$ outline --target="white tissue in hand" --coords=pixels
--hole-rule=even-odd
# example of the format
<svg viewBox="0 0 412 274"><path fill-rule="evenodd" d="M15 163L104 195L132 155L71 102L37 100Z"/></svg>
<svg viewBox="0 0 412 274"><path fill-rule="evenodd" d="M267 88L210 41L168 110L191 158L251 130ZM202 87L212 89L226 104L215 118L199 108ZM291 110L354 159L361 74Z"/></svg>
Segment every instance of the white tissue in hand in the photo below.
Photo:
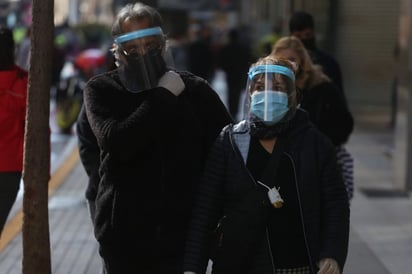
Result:
<svg viewBox="0 0 412 274"><path fill-rule="evenodd" d="M182 79L179 74L173 71L168 71L159 79L158 86L164 88L168 90L176 96L177 96L184 90L185 86L185 85Z"/></svg>

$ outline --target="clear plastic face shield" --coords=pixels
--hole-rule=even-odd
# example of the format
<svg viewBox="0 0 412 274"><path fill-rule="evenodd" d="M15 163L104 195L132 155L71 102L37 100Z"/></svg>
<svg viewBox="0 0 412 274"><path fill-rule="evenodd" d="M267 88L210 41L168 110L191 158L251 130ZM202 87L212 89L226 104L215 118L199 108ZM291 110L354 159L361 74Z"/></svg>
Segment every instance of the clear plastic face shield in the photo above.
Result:
<svg viewBox="0 0 412 274"><path fill-rule="evenodd" d="M291 120L295 113L297 104L295 81L295 77L293 71L287 67L281 65L263 64L252 67L248 72L247 93L245 107L246 120L251 121L261 121L268 125L274 125L280 122L285 122Z"/></svg>
<svg viewBox="0 0 412 274"><path fill-rule="evenodd" d="M165 39L161 27L153 27L125 33L116 37L114 41L118 48L119 59L121 60L119 68L120 79L128 90L135 93L152 88L156 86L160 77L167 71L167 67L165 59Z"/></svg>

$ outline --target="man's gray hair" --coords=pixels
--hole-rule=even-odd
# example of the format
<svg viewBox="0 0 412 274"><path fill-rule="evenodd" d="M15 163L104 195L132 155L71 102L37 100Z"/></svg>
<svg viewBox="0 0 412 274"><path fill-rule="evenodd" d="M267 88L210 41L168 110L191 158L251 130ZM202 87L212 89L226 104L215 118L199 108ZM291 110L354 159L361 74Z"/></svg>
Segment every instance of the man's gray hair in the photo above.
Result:
<svg viewBox="0 0 412 274"><path fill-rule="evenodd" d="M128 4L121 9L118 13L113 24L112 29L112 36L114 37L123 33L121 27L125 20L134 20L139 21L143 19L148 18L150 23L150 27L158 27L156 26L162 27L163 24L161 16L157 10L150 6L144 4L140 2L132 3Z"/></svg>

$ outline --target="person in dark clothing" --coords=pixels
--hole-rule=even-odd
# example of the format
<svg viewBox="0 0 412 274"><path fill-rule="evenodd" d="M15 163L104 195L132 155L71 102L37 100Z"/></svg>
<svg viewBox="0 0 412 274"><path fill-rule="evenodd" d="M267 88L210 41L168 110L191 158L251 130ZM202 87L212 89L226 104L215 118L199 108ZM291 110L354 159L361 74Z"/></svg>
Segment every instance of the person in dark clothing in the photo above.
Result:
<svg viewBox="0 0 412 274"><path fill-rule="evenodd" d="M115 19L112 29L115 44L113 50L118 68L98 75L89 80L84 89L84 104L88 120L100 150L99 180L95 202L94 234L99 243L99 253L103 257L106 273L139 273L162 274L182 273L184 242L191 211L194 190L197 185L207 152L222 128L232 120L230 116L217 94L205 80L187 71L181 72L166 66L164 57L166 41L162 29L162 20L159 13L153 8L141 3L128 4L120 10Z"/></svg>
<svg viewBox="0 0 412 274"><path fill-rule="evenodd" d="M353 193L353 159L347 151L345 145L349 139L354 127L354 120L343 95L336 86L322 71L319 65L313 64L309 55L302 42L297 38L293 36L281 38L273 47L272 55L278 58L284 58L296 63L299 68L296 77L296 86L301 90L301 107L307 111L310 119L320 131L330 138L332 142L336 147L338 160L347 190L349 199L352 199Z"/></svg>
<svg viewBox="0 0 412 274"><path fill-rule="evenodd" d="M242 90L246 83L248 69L251 63L252 56L250 49L246 46L240 43L238 30L234 29L229 32L229 42L219 51L218 66L225 72L228 89L228 105L229 111L233 118L236 119L238 112L239 100Z"/></svg>
<svg viewBox="0 0 412 274"><path fill-rule="evenodd" d="M348 249L349 231L349 206L342 180L336 162L334 145L309 122L308 114L298 107L298 101L294 82L295 78L292 63L285 59L276 59L272 57L264 57L252 65L249 71L249 82L246 89L248 98L247 108L249 112L245 119L235 125L226 126L214 143L207 160L201 183L199 184L186 245L184 266L185 274L194 273L204 273L209 257L213 262L212 274L230 273L234 274L305 273L341 273L344 267ZM213 234L215 241L210 241Z"/></svg>
<svg viewBox="0 0 412 274"><path fill-rule="evenodd" d="M194 41L191 41L188 46L188 70L192 73L203 78L208 81L211 82L213 75L215 57L212 49L211 40L212 36L210 27L201 23L199 26L199 30L196 31L196 35Z"/></svg>
<svg viewBox="0 0 412 274"><path fill-rule="evenodd" d="M313 17L310 13L303 11L295 11L291 16L289 23L289 27L290 35L294 36L300 39L309 53L312 59L313 63L321 65L322 68L325 74L335 83L342 93L344 93L344 89L343 80L341 69L339 64L335 58L331 55L325 51L318 48L316 41L315 32L315 26Z"/></svg>

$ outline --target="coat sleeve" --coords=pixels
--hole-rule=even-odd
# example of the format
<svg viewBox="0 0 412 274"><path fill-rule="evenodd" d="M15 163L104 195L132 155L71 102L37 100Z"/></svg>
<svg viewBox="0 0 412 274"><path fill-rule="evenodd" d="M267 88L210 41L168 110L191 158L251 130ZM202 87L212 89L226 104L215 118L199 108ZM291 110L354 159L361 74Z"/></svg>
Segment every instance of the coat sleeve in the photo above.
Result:
<svg viewBox="0 0 412 274"><path fill-rule="evenodd" d="M136 94L129 92L122 87L115 78L116 71L105 74L99 75L89 80L84 89L84 102L88 119L94 134L101 149L112 156L121 160L126 160L135 157L136 153L146 151L154 141L164 135L164 125L171 125L173 121L176 111L177 101L177 97L170 92L163 88L158 87Z"/></svg>
<svg viewBox="0 0 412 274"><path fill-rule="evenodd" d="M321 180L321 221L320 234L321 238L320 247L320 256L318 260L322 258L334 258L338 263L342 271L347 257L348 248L350 215L349 204L342 177L338 168L334 146L322 136L321 140L325 140L318 143L320 149L318 153L321 159L320 164L322 165Z"/></svg>
<svg viewBox="0 0 412 274"><path fill-rule="evenodd" d="M89 182L86 191L86 198L90 200L94 200L96 196L97 192L98 185L100 180L99 172L100 160L100 150L97 141L95 137L88 121L84 106L82 106L81 110L78 117L76 125L76 129L78 140L79 155L82 164L89 178Z"/></svg>

